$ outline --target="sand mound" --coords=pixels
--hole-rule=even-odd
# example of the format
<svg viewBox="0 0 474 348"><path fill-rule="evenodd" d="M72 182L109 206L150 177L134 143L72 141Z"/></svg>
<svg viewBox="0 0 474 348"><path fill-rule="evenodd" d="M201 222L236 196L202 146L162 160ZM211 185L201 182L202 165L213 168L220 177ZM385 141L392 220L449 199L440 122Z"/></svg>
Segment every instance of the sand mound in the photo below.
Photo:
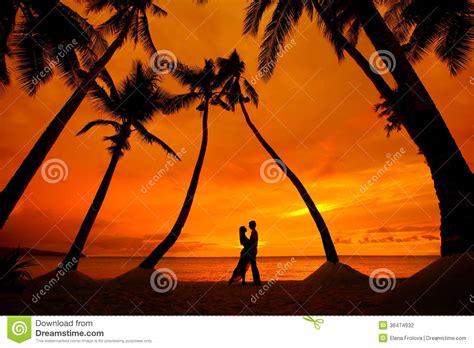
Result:
<svg viewBox="0 0 474 348"><path fill-rule="evenodd" d="M367 276L347 265L339 262L339 263L326 262L302 282L316 286L326 287L330 286L343 287L348 287L360 284L368 284L368 276Z"/></svg>
<svg viewBox="0 0 474 348"><path fill-rule="evenodd" d="M441 257L431 264L403 282L392 292L382 296L384 302L389 303L388 308L397 308L399 312L401 307L408 314L445 314L454 313L467 314L474 311L474 304L470 302L470 295L474 293L474 252L461 254L446 257Z"/></svg>
<svg viewBox="0 0 474 348"><path fill-rule="evenodd" d="M145 269L137 267L107 282L107 285L115 287L127 288L146 287L150 287L150 280L152 276L156 269Z"/></svg>
<svg viewBox="0 0 474 348"><path fill-rule="evenodd" d="M67 289L72 291L76 289L93 288L99 287L98 283L88 276L80 272L72 270L64 273L59 273L58 271L54 270L31 280L29 283L29 288L34 289L40 289L48 286L52 288L53 287L61 286Z"/></svg>

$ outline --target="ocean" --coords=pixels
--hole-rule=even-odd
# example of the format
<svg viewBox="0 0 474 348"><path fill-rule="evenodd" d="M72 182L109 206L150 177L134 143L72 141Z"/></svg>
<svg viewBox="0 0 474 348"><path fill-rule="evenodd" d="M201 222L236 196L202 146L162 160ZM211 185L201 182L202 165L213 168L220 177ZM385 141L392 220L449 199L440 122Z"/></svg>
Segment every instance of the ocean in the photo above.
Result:
<svg viewBox="0 0 474 348"><path fill-rule="evenodd" d="M168 268L174 271L180 281L227 281L239 259L232 257L191 257L187 258L169 257L163 259L155 268ZM342 256L340 260L361 272L370 275L374 270L382 268L389 269L398 278L409 277L435 260L437 256ZM262 279L269 279L277 277L281 280L303 280L325 262L325 257L288 257L259 257L257 261ZM96 279L112 278L124 273L138 265L142 259L125 257L89 257L81 259L78 270ZM46 273L55 269L61 259L60 257L44 256L35 256L36 265L27 269L33 277Z"/></svg>

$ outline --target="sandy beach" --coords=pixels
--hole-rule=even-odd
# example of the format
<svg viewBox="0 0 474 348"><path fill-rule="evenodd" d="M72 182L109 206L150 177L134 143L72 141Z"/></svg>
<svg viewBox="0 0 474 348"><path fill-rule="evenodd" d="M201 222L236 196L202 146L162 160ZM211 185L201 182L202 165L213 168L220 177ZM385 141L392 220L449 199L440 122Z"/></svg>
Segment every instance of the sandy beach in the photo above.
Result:
<svg viewBox="0 0 474 348"><path fill-rule="evenodd" d="M408 279L386 279L388 286L382 279L376 291L369 277L343 264L325 264L303 281L284 281L264 280L262 286L236 284L229 286L224 282L178 282L175 289L164 293L157 293L149 283L153 270L134 269L117 278L105 280L95 280L77 271L71 271L43 295L38 295L42 285L46 284L54 274L50 273L37 278L27 284L29 289L20 294L0 294L0 314L70 315L275 315L294 315L319 314L323 315L424 314L453 314L468 315L474 313L474 305L471 301L474 290L474 253L466 254L440 258Z"/></svg>

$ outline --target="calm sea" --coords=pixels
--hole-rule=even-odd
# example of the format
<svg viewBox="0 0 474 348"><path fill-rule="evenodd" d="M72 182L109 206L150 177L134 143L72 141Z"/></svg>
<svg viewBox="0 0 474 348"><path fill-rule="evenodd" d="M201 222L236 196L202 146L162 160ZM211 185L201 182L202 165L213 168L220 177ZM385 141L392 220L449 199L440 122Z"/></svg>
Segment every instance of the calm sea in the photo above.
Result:
<svg viewBox="0 0 474 348"><path fill-rule="evenodd" d="M211 281L228 280L238 260L237 258L228 257L184 258L164 258L156 268L168 268L174 271L180 281ZM359 271L368 275L377 268L388 268L399 278L409 277L435 260L435 256L359 256L355 257L341 257L341 261L348 264ZM258 257L258 263L259 269L263 279L274 278L276 273L284 266L286 272L280 272L279 279L290 280L302 280L312 273L326 260L322 257L296 257L291 261L292 257ZM94 278L113 278L137 266L140 262L141 258L115 257L90 257L81 259L79 270ZM29 269L30 274L34 277L55 269L62 258L46 256L35 257L38 264Z"/></svg>

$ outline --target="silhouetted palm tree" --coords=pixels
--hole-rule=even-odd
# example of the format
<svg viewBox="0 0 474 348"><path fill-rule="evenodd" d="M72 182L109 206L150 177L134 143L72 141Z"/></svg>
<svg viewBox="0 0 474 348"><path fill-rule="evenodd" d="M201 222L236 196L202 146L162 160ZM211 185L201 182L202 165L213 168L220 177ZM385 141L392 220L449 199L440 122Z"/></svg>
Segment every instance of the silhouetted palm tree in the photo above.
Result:
<svg viewBox="0 0 474 348"><path fill-rule="evenodd" d="M145 124L150 121L156 112L164 110L171 96L158 86L160 76L151 69L136 62L132 72L117 90L111 82L109 92L96 84L91 93L92 97L102 110L108 113L114 119L108 120L99 119L88 123L78 134L82 134L96 126L112 126L115 130L115 134L104 138L112 143L108 149L111 154L111 160L92 203L72 245L62 264L65 265L70 262L76 261L71 269L77 269L78 262L97 216L103 203L117 165L124 152L130 150L129 138L133 132L137 132L143 140L150 144L158 144L168 153L179 159L178 155L162 140L151 133L146 129Z"/></svg>
<svg viewBox="0 0 474 348"><path fill-rule="evenodd" d="M375 1L396 4L388 13L389 17L399 14L402 18L400 27L393 33L377 8L373 0L295 0L291 1L253 0L248 7L244 25L244 33L256 34L263 15L272 5L276 4L271 20L266 27L259 57L259 67L268 71L270 77L285 39L291 33L305 11L311 19L316 10L324 33L333 45L339 58L344 57L344 52L350 55L374 85L385 100L381 105L384 109L382 114L389 116L388 130L397 129L403 126L424 156L430 169L439 202L441 217L441 255L464 252L474 244L472 229L474 222L474 207L471 202L474 185L473 174L431 97L409 61L408 57L416 58L425 50L435 44L435 51L448 65L452 73L456 73L464 66L472 44L472 5L466 0L451 2L441 1L403 0L401 5L397 5L398 1ZM393 90L356 48L361 29L365 33L378 52L389 52L394 61L389 68L398 87ZM407 45L402 41L403 33L413 33Z"/></svg>
<svg viewBox="0 0 474 348"><path fill-rule="evenodd" d="M217 81L222 77L224 81L221 95L230 106L231 110L235 110L235 104L239 103L247 124L263 147L274 160L281 170L285 173L297 190L307 207L320 233L322 240L326 258L329 262L338 262L339 260L337 253L326 224L310 195L300 180L265 139L251 120L247 110L245 104L250 101L257 107L259 98L257 93L253 87L243 75L245 72L245 64L235 50L226 58L220 58L216 61L219 68L217 75Z"/></svg>
<svg viewBox="0 0 474 348"><path fill-rule="evenodd" d="M185 199L177 219L170 232L166 237L150 254L139 266L140 268L151 269L158 263L163 256L174 244L180 235L190 213L198 185L200 175L203 165L208 143L208 117L210 104L217 105L225 108L227 107L218 97L218 92L215 90L220 86L215 79L215 68L213 60L205 60L204 68L190 67L178 62L173 74L178 82L189 89L188 93L176 96L167 109L167 113L175 112L184 107L189 106L196 101L200 101L197 110L202 112L202 137L200 149Z"/></svg>
<svg viewBox="0 0 474 348"><path fill-rule="evenodd" d="M115 39L105 52L81 79L80 84L66 103L56 115L37 141L27 156L8 183L0 195L0 228L2 228L22 195L66 125L86 96L94 81L104 69L116 51L123 45L127 38L131 38L135 43L141 42L148 53L156 52L149 29L147 17L148 12L158 16L166 15L165 11L156 5L150 0L88 0L88 12L96 12L104 10L113 10L113 15L99 27L107 33L115 35ZM63 30L58 27L56 31Z"/></svg>
<svg viewBox="0 0 474 348"><path fill-rule="evenodd" d="M10 48L8 42L13 32L15 25L18 9L18 5L16 1L12 0L5 0L0 3L0 13L2 14L0 17L0 87L4 87L10 83L10 79L9 72L6 62L6 58L10 55Z"/></svg>
<svg viewBox="0 0 474 348"><path fill-rule="evenodd" d="M107 43L98 32L79 14L57 0L4 0L0 6L1 15L0 20L0 84L4 87L8 85L11 80L6 60L8 56L17 63L15 67L22 87L31 95L35 94L40 86L51 79L55 71L70 85L76 87L80 80L79 76L81 69L90 69L97 59L97 54L103 54L107 47Z"/></svg>
<svg viewBox="0 0 474 348"><path fill-rule="evenodd" d="M433 50L437 57L447 65L452 75L456 75L465 68L470 60L469 55L472 51L472 43L474 39L473 24L474 4L468 0L445 1L441 0L388 0L390 7L385 16L387 22L400 42L410 60L417 62L429 51Z"/></svg>

